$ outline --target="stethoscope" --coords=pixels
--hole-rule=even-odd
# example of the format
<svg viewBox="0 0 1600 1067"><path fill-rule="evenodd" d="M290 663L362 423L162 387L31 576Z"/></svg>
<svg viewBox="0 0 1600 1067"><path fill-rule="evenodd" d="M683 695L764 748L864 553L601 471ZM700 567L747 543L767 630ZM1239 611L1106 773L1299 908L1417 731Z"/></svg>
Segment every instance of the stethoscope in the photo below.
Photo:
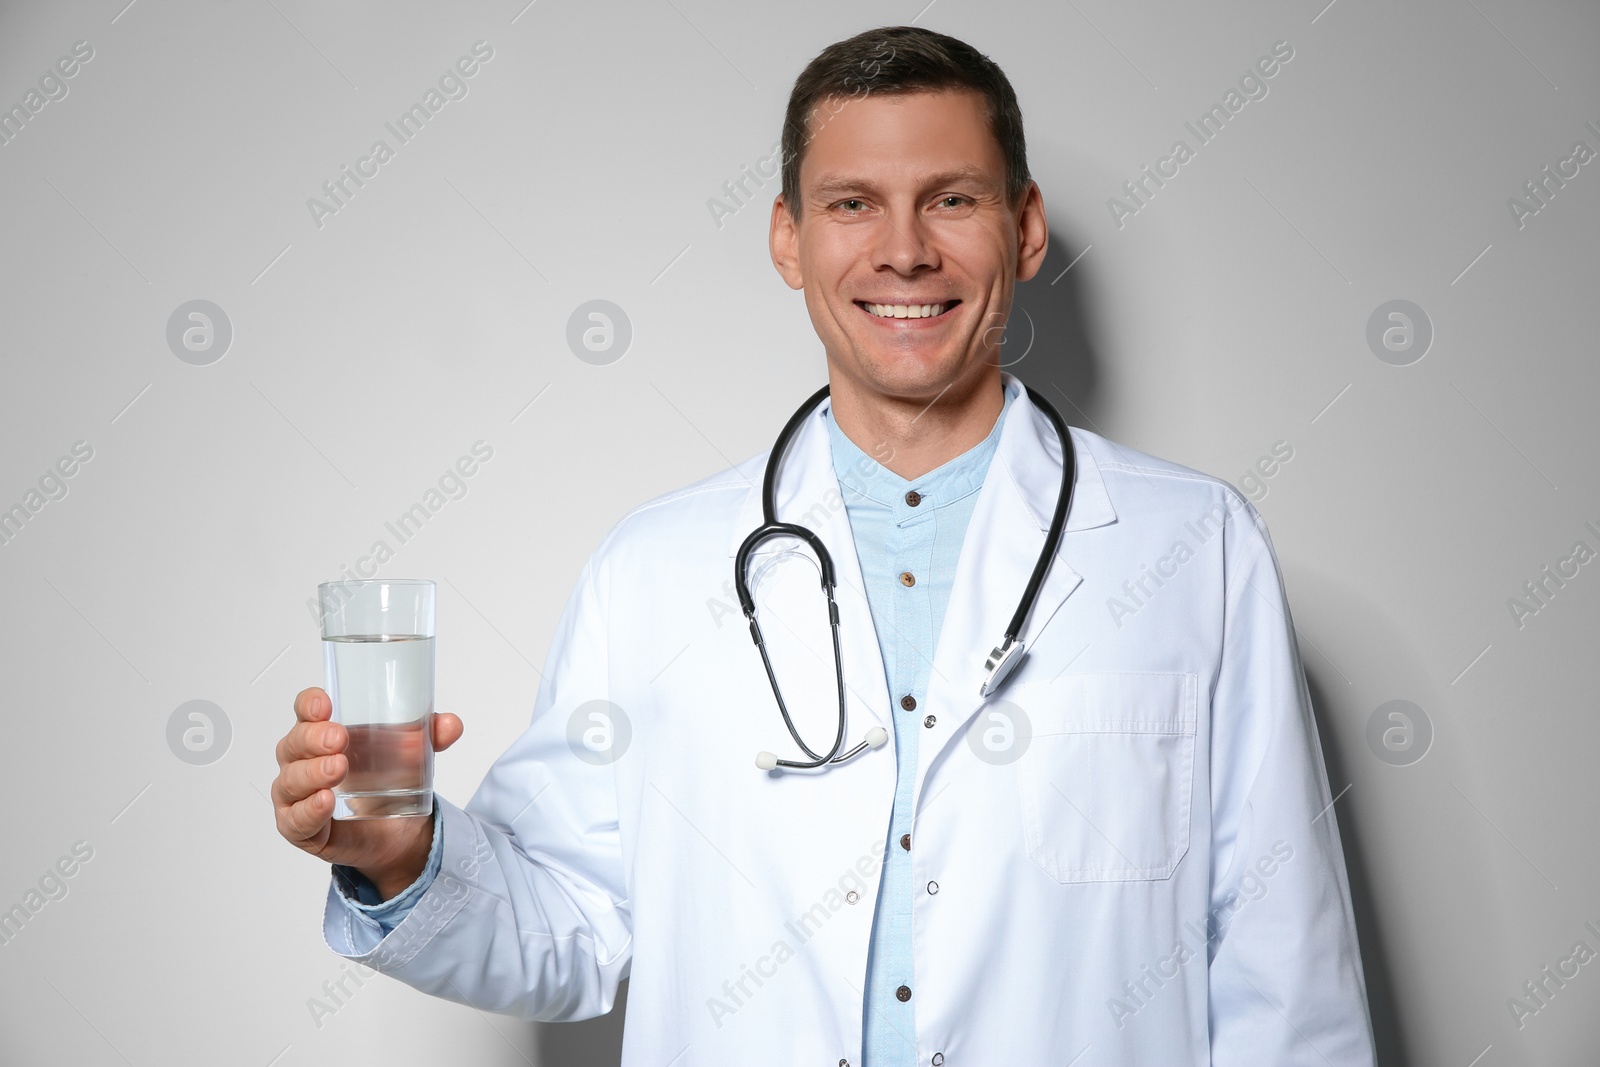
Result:
<svg viewBox="0 0 1600 1067"><path fill-rule="evenodd" d="M776 479L784 453L801 424L830 393L826 384L809 398L790 418L773 445L766 467L763 486L763 525L750 533L738 550L735 566L738 597L764 665L776 702L790 735L811 760L795 761L781 759L767 750L757 754L756 765L764 771L779 767L807 769L845 762L868 748L878 748L887 742L888 732L879 726L868 731L863 741L843 754L838 754L846 731L846 698L839 633L839 613L834 599L835 573L832 558L818 535L803 525L776 521ZM814 753L798 734L781 693L756 615L756 606L746 578L750 555L762 542L774 536L794 536L808 543L817 554L831 630L839 706L838 730L832 747L825 756ZM1062 482L1045 542L1001 643L988 654L979 696L988 697L998 690L1020 662L1026 646L1017 639L1032 608L1050 562L1057 551L1072 498L1075 475L1075 452L1067 426L1059 412L1034 389L1024 386L1032 403L1046 414L1056 429L1062 448Z"/></svg>

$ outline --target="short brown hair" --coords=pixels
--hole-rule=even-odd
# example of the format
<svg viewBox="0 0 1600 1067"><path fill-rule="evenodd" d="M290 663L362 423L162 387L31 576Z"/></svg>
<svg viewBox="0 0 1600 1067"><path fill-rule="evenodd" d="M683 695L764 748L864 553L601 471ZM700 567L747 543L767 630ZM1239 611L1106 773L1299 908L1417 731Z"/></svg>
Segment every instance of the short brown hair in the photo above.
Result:
<svg viewBox="0 0 1600 1067"><path fill-rule="evenodd" d="M810 120L822 110L820 105L831 98L863 96L872 93L900 94L957 89L973 91L984 97L989 124L1006 162L1006 199L1015 209L1030 180L1021 111L1011 84L997 64L965 42L941 33L905 24L869 30L824 48L797 77L789 99L782 134L782 195L793 220L800 217L798 175L805 148L815 134Z"/></svg>

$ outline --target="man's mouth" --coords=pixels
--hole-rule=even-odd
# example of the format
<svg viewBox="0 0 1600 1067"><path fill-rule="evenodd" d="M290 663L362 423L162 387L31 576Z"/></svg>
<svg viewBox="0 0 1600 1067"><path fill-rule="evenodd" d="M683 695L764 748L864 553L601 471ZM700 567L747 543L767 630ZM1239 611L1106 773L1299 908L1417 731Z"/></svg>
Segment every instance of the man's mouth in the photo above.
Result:
<svg viewBox="0 0 1600 1067"><path fill-rule="evenodd" d="M934 303L889 304L868 302L857 300L855 304L874 316L885 318L931 318L939 316L959 305L960 300L950 300Z"/></svg>

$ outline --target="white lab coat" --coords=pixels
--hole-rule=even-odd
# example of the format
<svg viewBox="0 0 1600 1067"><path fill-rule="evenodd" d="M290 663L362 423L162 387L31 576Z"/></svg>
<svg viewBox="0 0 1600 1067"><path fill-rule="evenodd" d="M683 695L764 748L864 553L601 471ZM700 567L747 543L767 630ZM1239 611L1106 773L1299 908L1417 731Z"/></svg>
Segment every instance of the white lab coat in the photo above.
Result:
<svg viewBox="0 0 1600 1067"><path fill-rule="evenodd" d="M495 763L464 810L443 798L443 871L402 924L384 937L329 889L323 930L330 948L430 994L531 1020L577 1020L608 1012L621 979L632 975L622 1057L625 1067L861 1064L865 965L896 776L893 715L920 732L913 808L915 1045L917 1063L953 1067L1181 1067L1357 1067L1374 1063L1371 1029L1336 818L1274 551L1256 510L1225 482L1075 429L1077 488L1063 540L1022 635L1029 655L1004 689L986 702L978 696L985 655L1001 638L1041 547L1060 481L1060 451L1051 425L1007 374L1015 399L966 533L926 693L909 714L889 691L820 411L795 437L779 480L779 518L809 524L833 551L849 703L848 747L878 724L892 741L824 773L761 772L753 759L764 748L797 759L731 587L734 550L759 521L764 455L635 509L610 532L580 574L548 654L530 726ZM832 657L816 570L791 542L775 541L756 557L761 617L792 714L811 747L826 749L837 730Z"/></svg>

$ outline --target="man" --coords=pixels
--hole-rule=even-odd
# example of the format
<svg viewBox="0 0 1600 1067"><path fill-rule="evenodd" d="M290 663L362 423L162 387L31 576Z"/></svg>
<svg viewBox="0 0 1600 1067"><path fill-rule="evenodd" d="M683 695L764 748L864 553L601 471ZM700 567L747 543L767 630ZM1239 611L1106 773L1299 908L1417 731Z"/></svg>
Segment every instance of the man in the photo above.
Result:
<svg viewBox="0 0 1600 1067"><path fill-rule="evenodd" d="M737 548L762 519L764 455L635 509L609 533L578 577L547 660L530 727L493 766L465 810L438 796L434 818L329 823L345 739L320 688L300 692L273 791L281 834L334 866L323 930L331 948L438 997L536 1020L577 1020L609 1011L620 979L631 975L624 1064L1045 1065L1372 1065L1371 1029L1335 815L1274 551L1256 510L1225 482L1072 428L1075 482L1065 531L1019 636L1027 654L996 695L979 696L986 665L1040 554L1060 486L1064 452L1050 421L998 358L1015 283L1033 277L1046 254L1047 226L1039 188L1028 176L1019 107L1002 71L964 43L917 27L873 30L825 49L797 79L786 120L783 188L773 207L769 247L780 276L802 293L826 354L831 397L801 419L776 485L777 517L814 529L835 562L849 750L875 726L894 740L817 771L757 770L756 752L806 759L782 734L769 679L727 590ZM821 754L840 728L827 614L811 552L791 537L758 548L748 568L777 681L799 737ZM436 748L461 736L458 717L437 715Z"/></svg>

